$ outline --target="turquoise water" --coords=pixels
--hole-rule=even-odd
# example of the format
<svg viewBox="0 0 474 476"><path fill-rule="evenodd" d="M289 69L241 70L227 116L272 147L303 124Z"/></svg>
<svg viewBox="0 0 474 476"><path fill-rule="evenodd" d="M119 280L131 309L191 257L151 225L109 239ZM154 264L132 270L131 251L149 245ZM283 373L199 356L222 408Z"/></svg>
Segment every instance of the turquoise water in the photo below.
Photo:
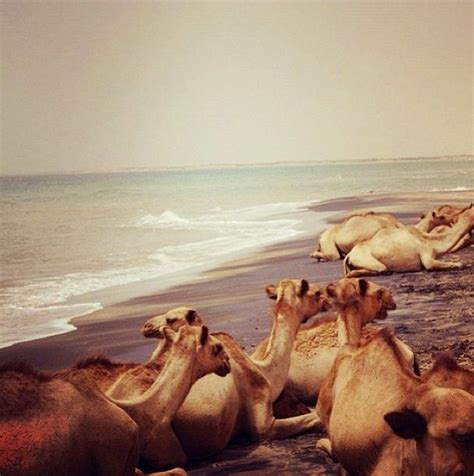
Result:
<svg viewBox="0 0 474 476"><path fill-rule="evenodd" d="M153 278L163 286L177 273L212 267L238 253L294 237L308 231L310 222L303 210L313 201L368 192L395 192L469 189L473 187L474 165L469 160L439 160L405 161L234 168L137 173L0 178L0 200L2 212L0 298L0 347L74 329L68 322L70 318L100 308L101 302L70 303L70 299L90 292Z"/></svg>

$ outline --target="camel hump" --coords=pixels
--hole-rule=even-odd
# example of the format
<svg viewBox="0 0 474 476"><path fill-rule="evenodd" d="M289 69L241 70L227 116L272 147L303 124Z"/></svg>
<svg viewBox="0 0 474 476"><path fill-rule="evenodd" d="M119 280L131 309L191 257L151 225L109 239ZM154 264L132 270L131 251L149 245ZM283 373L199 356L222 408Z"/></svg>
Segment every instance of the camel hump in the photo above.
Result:
<svg viewBox="0 0 474 476"><path fill-rule="evenodd" d="M451 352L444 351L437 354L433 363L433 370L437 370L444 369L452 371L460 369L460 367L458 363Z"/></svg>

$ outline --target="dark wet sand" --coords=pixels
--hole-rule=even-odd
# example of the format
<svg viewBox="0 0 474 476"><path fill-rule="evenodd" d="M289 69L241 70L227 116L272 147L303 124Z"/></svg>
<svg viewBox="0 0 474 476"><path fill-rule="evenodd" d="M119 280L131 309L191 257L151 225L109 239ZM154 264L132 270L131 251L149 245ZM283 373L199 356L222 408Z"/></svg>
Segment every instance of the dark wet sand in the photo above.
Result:
<svg viewBox="0 0 474 476"><path fill-rule="evenodd" d="M179 305L187 305L197 308L212 330L229 332L249 351L268 334L270 322L268 311L270 303L265 296L264 286L285 277L304 277L311 281L326 282L340 279L342 272L342 262L317 263L308 256L315 243L315 236L272 246L248 258L236 260L203 274L200 279L156 294L135 298L74 320L77 331L19 344L0 350L0 363L13 359L25 359L43 368L56 369L69 365L81 355L102 352L116 359L143 361L152 352L153 342L142 337L138 330L147 318ZM455 253L460 260L472 264L470 268L457 271L407 273L373 278L378 282L391 288L399 308L390 314L386 323L395 327L397 334L417 351L422 368L428 366L432 354L448 348L461 360L472 366L474 353L473 321L474 313L474 247ZM268 475L280 472L284 474L339 474L339 467L322 454L313 450L317 435L313 434L282 441L252 445L234 444L212 460L192 465L191 474L242 474ZM444 193L389 195L365 195L322 202L313 206L315 212L335 212L331 221L337 221L349 211L361 209L391 212L405 223L414 223L421 212L441 203L466 204L471 199L466 191Z"/></svg>

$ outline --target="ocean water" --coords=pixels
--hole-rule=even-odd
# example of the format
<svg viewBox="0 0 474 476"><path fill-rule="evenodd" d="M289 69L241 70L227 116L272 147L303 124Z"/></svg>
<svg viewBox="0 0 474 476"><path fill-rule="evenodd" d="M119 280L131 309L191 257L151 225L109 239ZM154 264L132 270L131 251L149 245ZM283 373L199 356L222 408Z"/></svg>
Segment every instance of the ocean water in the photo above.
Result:
<svg viewBox="0 0 474 476"><path fill-rule="evenodd" d="M0 348L14 343L74 330L69 319L99 309L103 303L80 298L83 294L149 279L156 279L157 288L166 286L174 277L211 267L235 255L297 236L321 226L314 213L305 212L310 203L326 199L369 192L384 192L462 190L473 188L474 163L459 159L440 159L382 162L356 162L340 164L284 165L134 173L9 177L0 177L1 230L0 237Z"/></svg>

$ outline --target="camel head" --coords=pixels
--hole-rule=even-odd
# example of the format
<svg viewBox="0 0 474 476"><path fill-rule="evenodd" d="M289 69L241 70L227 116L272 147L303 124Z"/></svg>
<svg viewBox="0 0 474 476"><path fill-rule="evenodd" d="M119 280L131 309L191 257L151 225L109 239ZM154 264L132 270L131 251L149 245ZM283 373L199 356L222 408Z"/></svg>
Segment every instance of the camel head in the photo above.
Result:
<svg viewBox="0 0 474 476"><path fill-rule="evenodd" d="M474 474L474 397L463 390L451 388L442 388L429 385L421 385L418 394L411 404L399 411L391 412L384 415L385 420L396 435L404 439L412 439L416 441L417 452L424 468L430 468L429 474L444 475L469 475Z"/></svg>
<svg viewBox="0 0 474 476"><path fill-rule="evenodd" d="M219 340L209 334L209 329L205 326L183 326L176 332L169 327L164 327L162 330L164 338L171 342L172 346L179 346L182 352L190 354L194 352L196 378L199 378L210 373L214 373L220 376L225 376L231 371L229 356L222 345Z"/></svg>
<svg viewBox="0 0 474 476"><path fill-rule="evenodd" d="M342 310L348 307L357 306L358 314L362 319L362 325L375 319L385 319L387 316L387 310L392 310L396 309L396 304L389 289L362 278L343 278L335 284L331 283L327 285L326 292L335 307Z"/></svg>
<svg viewBox="0 0 474 476"><path fill-rule="evenodd" d="M421 215L420 220L424 220L428 221L427 231L430 232L432 229L442 225L447 226L451 226L458 221L458 220L465 212L473 209L473 205L472 203L468 206L463 208L457 207L452 206L448 204L442 205L431 210Z"/></svg>
<svg viewBox="0 0 474 476"><path fill-rule="evenodd" d="M294 311L300 320L300 323L305 322L310 318L321 311L326 311L329 307L329 301L316 284L310 283L304 279L284 279L276 286L271 284L266 287L267 296L271 299L276 301L275 311L278 312L285 309Z"/></svg>
<svg viewBox="0 0 474 476"><path fill-rule="evenodd" d="M169 311L164 314L153 317L147 320L141 330L142 334L146 337L151 338L163 338L164 336L162 330L165 326L177 331L181 326L200 326L203 324L198 312L194 309L183 307L178 307Z"/></svg>

